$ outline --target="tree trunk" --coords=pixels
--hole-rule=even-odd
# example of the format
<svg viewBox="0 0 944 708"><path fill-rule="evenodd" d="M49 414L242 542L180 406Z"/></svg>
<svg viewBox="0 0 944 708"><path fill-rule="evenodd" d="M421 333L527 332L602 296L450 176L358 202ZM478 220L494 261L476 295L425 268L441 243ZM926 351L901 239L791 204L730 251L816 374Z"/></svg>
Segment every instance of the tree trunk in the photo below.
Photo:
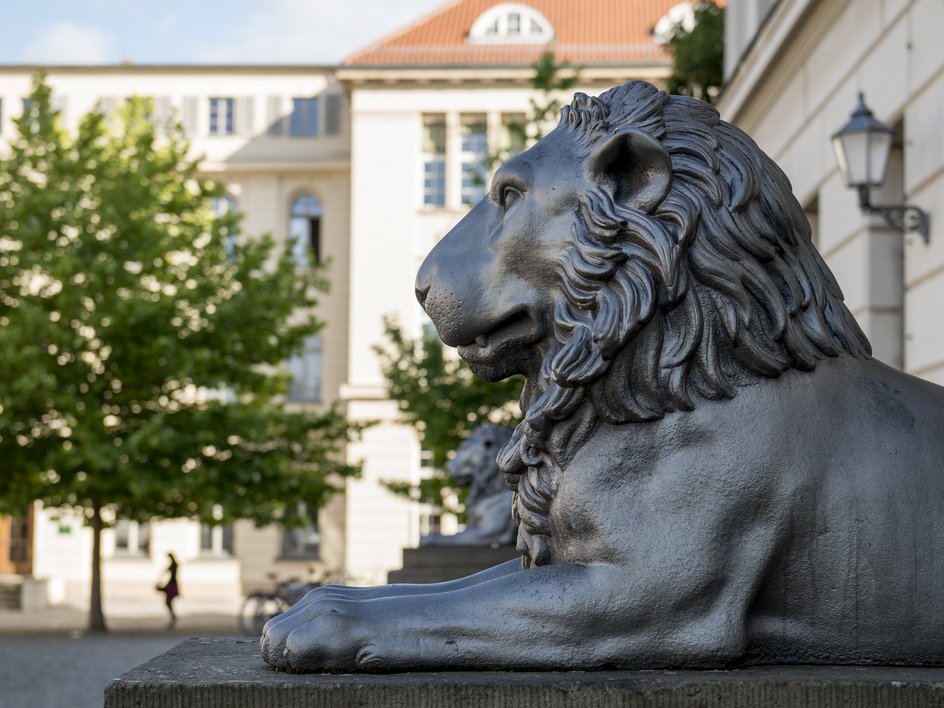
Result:
<svg viewBox="0 0 944 708"><path fill-rule="evenodd" d="M92 524L93 538L91 577L91 588L89 622L88 628L90 632L107 632L102 603L101 552L101 536L103 525L101 515L101 506L97 504L93 508Z"/></svg>

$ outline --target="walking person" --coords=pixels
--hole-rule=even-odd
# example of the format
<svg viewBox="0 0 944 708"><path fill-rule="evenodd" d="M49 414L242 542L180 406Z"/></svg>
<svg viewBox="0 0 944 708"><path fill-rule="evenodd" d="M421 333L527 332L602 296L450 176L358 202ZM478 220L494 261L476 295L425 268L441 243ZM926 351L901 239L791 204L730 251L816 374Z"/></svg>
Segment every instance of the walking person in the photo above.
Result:
<svg viewBox="0 0 944 708"><path fill-rule="evenodd" d="M158 591L163 592L165 596L165 601L170 617L169 623L166 629L172 629L176 624L177 618L173 606L173 602L179 595L179 590L177 577L178 565L177 561L173 553L168 552L169 565L167 569L168 579L164 585L157 587Z"/></svg>

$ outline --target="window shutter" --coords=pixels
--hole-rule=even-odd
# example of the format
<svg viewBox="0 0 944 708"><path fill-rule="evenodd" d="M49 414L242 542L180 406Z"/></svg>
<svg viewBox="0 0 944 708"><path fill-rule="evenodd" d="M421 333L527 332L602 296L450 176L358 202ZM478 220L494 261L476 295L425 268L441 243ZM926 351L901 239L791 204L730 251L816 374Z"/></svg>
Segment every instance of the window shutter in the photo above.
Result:
<svg viewBox="0 0 944 708"><path fill-rule="evenodd" d="M271 135L284 135L284 123L283 100L282 96L269 96L267 100L267 132Z"/></svg>
<svg viewBox="0 0 944 708"><path fill-rule="evenodd" d="M198 134L199 130L199 105L200 101L199 97L188 96L183 98L181 121L185 131L188 136L194 136Z"/></svg>
<svg viewBox="0 0 944 708"><path fill-rule="evenodd" d="M162 133L168 132L173 119L173 113L170 98L165 96L153 97L153 108L151 120L157 132Z"/></svg>
<svg viewBox="0 0 944 708"><path fill-rule="evenodd" d="M340 133L341 121L341 102L342 98L341 94L331 93L326 95L325 100L325 133L329 135L336 135Z"/></svg>
<svg viewBox="0 0 944 708"><path fill-rule="evenodd" d="M253 132L254 126L254 96L236 98L235 115L235 134L249 134Z"/></svg>

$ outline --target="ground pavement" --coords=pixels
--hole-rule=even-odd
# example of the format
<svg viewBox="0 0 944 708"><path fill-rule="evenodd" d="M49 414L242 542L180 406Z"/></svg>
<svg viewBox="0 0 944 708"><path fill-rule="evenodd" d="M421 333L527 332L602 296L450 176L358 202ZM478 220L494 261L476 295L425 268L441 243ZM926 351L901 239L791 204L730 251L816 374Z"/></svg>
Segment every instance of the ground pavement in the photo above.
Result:
<svg viewBox="0 0 944 708"><path fill-rule="evenodd" d="M36 612L18 612L0 611L0 708L102 708L104 686L114 678L178 644L187 637L237 633L237 618L230 615L183 615L173 631L166 631L166 616L152 615L138 618L125 616L109 617L110 634L104 635L88 635L84 631L87 621L87 613L72 608L58 607Z"/></svg>

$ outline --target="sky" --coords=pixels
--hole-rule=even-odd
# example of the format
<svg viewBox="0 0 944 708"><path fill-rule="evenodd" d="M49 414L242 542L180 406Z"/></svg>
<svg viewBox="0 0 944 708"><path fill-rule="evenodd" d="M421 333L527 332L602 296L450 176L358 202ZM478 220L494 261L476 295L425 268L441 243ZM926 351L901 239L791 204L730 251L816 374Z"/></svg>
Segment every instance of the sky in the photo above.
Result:
<svg viewBox="0 0 944 708"><path fill-rule="evenodd" d="M230 64L234 63L257 64L336 64L349 54L406 25L448 2L448 0L0 0L0 14L3 18L0 46L0 64L113 64L127 60L142 64Z"/></svg>

